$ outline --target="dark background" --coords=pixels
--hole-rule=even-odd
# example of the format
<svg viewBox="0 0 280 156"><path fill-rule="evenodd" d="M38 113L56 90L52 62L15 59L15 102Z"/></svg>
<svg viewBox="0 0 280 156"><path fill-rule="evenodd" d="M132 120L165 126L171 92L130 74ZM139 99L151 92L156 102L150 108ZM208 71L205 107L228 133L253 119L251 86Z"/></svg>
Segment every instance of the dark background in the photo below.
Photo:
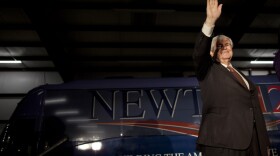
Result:
<svg viewBox="0 0 280 156"><path fill-rule="evenodd" d="M205 19L206 5L206 0L35 0L1 0L0 5L0 60L21 60L22 64L0 64L0 122L4 123L8 120L18 101L31 89L39 85L67 82L75 80L114 78L190 77L194 77L194 70L191 56L193 51L194 43L197 34L200 30ZM232 37L234 44L234 55L233 64L246 75L268 75L275 74L275 70L272 64L258 65L249 64L253 60L263 60L274 61L275 53L279 50L280 14L280 0L227 0L221 1L224 5L222 15L217 23L216 31Z"/></svg>

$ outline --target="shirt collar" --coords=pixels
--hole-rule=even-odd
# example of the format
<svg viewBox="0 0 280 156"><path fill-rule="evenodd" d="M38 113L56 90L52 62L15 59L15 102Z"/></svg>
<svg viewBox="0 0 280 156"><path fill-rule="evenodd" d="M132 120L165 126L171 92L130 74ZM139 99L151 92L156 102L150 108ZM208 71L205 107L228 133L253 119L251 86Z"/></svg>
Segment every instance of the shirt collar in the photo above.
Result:
<svg viewBox="0 0 280 156"><path fill-rule="evenodd" d="M228 66L222 63L221 64L226 68L229 66L233 67L231 63L228 65Z"/></svg>

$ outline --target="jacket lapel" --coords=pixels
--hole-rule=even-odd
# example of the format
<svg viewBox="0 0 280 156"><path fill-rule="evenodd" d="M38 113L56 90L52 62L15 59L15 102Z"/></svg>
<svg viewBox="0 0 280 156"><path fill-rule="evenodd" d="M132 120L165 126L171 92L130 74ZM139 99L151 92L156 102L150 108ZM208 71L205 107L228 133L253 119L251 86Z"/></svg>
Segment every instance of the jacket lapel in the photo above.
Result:
<svg viewBox="0 0 280 156"><path fill-rule="evenodd" d="M242 76L244 78L245 78L249 85L249 90L246 88L241 84L240 83L233 75L234 74L230 73L230 71L225 67L221 64L217 62L216 64L218 65L218 69L219 67L221 71L225 73L224 74L229 76L230 77L243 88L249 91L250 89L251 91L252 87L251 85L252 85L245 75L243 73L236 69Z"/></svg>

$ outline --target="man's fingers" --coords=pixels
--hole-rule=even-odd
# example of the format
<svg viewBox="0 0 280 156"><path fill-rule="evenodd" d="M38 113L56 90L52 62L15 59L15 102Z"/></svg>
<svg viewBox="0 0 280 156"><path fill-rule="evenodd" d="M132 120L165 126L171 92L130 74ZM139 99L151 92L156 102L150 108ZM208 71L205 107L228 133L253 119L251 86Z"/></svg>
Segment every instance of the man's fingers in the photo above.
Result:
<svg viewBox="0 0 280 156"><path fill-rule="evenodd" d="M218 0L207 0L207 4L212 6L216 6L218 4Z"/></svg>
<svg viewBox="0 0 280 156"><path fill-rule="evenodd" d="M210 6L210 1L212 0L207 0L207 6Z"/></svg>

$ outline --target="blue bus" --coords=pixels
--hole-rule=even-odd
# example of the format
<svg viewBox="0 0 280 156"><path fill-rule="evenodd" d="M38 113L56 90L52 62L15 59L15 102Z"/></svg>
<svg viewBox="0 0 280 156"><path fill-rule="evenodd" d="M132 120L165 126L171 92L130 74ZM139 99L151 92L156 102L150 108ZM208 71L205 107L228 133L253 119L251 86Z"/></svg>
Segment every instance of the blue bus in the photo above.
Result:
<svg viewBox="0 0 280 156"><path fill-rule="evenodd" d="M69 156L109 156L202 156L196 149L196 141L200 124L202 103L198 83L195 77L188 78L132 79L109 79L86 81L76 81L62 84L50 85L46 84L30 90L26 96L20 101L10 119L2 132L0 140L0 156L48 156L52 155L56 156L60 155ZM260 103L266 122L271 144L270 150L271 156L276 156L280 151L280 84L275 76L257 76L249 78L257 85Z"/></svg>

